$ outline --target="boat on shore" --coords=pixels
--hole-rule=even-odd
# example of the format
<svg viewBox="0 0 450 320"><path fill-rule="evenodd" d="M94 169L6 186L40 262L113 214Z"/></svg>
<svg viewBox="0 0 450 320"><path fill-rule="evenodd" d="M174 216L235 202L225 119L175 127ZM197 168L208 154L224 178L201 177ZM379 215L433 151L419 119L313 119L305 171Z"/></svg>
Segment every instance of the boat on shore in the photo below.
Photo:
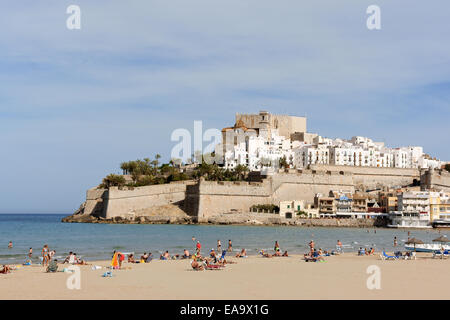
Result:
<svg viewBox="0 0 450 320"><path fill-rule="evenodd" d="M405 249L410 251L425 252L433 252L441 250L442 248L445 250L450 250L450 245L444 244L434 243L436 244L416 244L415 246L412 244L405 244Z"/></svg>
<svg viewBox="0 0 450 320"><path fill-rule="evenodd" d="M434 220L432 223L432 227L435 228L439 228L450 229L450 220L446 219L440 219L438 220Z"/></svg>

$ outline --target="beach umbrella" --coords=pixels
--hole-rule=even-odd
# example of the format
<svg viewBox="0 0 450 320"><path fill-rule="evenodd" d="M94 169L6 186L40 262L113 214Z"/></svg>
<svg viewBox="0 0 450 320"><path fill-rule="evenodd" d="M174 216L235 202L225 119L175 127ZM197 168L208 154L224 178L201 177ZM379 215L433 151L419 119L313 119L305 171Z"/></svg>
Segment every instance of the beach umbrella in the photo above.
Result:
<svg viewBox="0 0 450 320"><path fill-rule="evenodd" d="M421 240L416 238L411 238L405 243L408 244L413 244L414 246L414 251L416 251L416 244L423 244L425 243Z"/></svg>
<svg viewBox="0 0 450 320"><path fill-rule="evenodd" d="M435 242L439 242L443 243L450 242L450 240L444 235L443 237L441 234L441 236L431 241Z"/></svg>

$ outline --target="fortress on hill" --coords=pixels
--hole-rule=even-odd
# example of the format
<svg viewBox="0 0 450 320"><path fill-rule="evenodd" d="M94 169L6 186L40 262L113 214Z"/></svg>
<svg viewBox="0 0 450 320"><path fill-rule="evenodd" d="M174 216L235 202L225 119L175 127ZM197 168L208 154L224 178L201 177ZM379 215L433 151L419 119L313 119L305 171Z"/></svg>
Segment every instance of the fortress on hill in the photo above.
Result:
<svg viewBox="0 0 450 320"><path fill-rule="evenodd" d="M450 191L450 174L438 167L439 161L423 154L420 147L389 149L382 144L363 137L355 137L351 140L329 139L307 132L306 118L272 115L266 112L252 115L237 114L235 126L222 129L223 143L217 146L224 151L225 162L224 166L231 169L238 164L247 165L254 172L249 176L254 178L247 182L235 182L207 181L203 179L182 181L141 187L111 187L107 189L93 188L87 191L86 200L77 212L66 221L83 221L90 222L89 218L114 221L117 217L145 223L163 220L178 223L183 215L195 222L207 222L217 216L226 215L230 217L250 212L252 206L278 204L284 201L300 201L313 206L316 194L328 195L332 191L344 191L350 193L415 186L424 190L436 189ZM266 168L284 156L288 163L282 168L276 167L268 174ZM267 158L269 162L262 162L261 158Z"/></svg>

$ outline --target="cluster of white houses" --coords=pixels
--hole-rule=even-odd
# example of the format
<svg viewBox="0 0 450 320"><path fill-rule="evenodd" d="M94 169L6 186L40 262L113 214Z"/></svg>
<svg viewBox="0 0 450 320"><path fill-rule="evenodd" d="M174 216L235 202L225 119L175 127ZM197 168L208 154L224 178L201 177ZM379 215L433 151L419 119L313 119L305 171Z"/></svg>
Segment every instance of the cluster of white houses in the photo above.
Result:
<svg viewBox="0 0 450 320"><path fill-rule="evenodd" d="M291 168L304 168L310 165L318 164L352 166L406 168L437 168L443 166L442 162L425 154L422 147L415 146L411 147L389 148L382 142L375 142L370 138L355 136L349 140L325 138L313 133L307 133L306 118L280 115L273 115L262 110L259 114L236 114L236 122L234 126L222 129L222 144L216 145L216 152L220 151L223 155L223 163L225 168L232 169L238 165L245 165L252 171L260 171L266 168L279 166L280 160L284 158L284 164Z"/></svg>

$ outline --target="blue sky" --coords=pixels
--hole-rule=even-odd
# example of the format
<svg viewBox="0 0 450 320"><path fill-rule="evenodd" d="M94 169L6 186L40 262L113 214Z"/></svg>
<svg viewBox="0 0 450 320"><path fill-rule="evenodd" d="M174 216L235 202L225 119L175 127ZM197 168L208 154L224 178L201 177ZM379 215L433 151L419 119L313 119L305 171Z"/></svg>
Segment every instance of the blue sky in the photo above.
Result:
<svg viewBox="0 0 450 320"><path fill-rule="evenodd" d="M445 160L450 160L449 136L450 104L450 3L446 0L427 2L351 0L332 1L264 0L68 1L58 0L41 2L21 0L0 4L0 161L3 171L3 182L0 186L0 213L71 213L82 203L87 189L98 184L106 174L118 171L120 162L161 153L167 161L174 143L170 141L170 133L177 128L193 129L193 120L202 120L204 128L221 128L233 124L235 112L257 112L263 109L276 113L308 116L308 130L329 137L349 138L354 135L368 136L392 146L422 145L427 153ZM381 9L381 31L370 31L366 28L367 6L377 4ZM68 30L66 8L73 3L81 7L81 30Z"/></svg>

